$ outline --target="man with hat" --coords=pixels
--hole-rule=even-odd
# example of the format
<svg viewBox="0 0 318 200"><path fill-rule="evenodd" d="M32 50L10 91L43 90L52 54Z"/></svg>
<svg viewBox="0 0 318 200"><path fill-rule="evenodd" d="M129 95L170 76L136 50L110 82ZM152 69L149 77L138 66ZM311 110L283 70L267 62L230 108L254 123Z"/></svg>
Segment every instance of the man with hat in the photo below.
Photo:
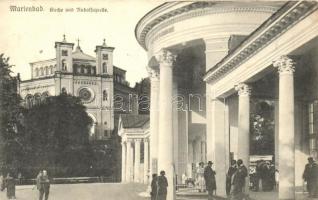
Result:
<svg viewBox="0 0 318 200"><path fill-rule="evenodd" d="M161 175L157 178L158 184L158 193L157 200L166 200L167 192L168 182L166 177L165 176L165 171L161 171L160 174Z"/></svg>
<svg viewBox="0 0 318 200"><path fill-rule="evenodd" d="M309 195L309 197L317 197L318 178L318 165L317 165L312 157L310 157L308 158L308 162L305 166L305 169L303 174L303 178L306 183L307 181L307 188Z"/></svg>
<svg viewBox="0 0 318 200"><path fill-rule="evenodd" d="M212 199L213 194L216 189L216 183L215 176L216 172L212 169L212 164L214 164L210 161L208 161L208 166L205 167L204 172L204 176L206 187L207 192L208 190L208 200L212 200L213 198Z"/></svg>

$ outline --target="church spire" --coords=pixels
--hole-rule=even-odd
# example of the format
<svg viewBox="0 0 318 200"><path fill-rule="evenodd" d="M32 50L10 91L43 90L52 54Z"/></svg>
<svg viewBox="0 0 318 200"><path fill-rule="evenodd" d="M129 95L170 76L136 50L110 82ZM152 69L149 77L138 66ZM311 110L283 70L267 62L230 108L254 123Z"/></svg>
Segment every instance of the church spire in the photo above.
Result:
<svg viewBox="0 0 318 200"><path fill-rule="evenodd" d="M63 41L61 42L66 42L66 36L67 35L63 34Z"/></svg>
<svg viewBox="0 0 318 200"><path fill-rule="evenodd" d="M106 43L106 39L104 37L103 42L103 46L107 46Z"/></svg>
<svg viewBox="0 0 318 200"><path fill-rule="evenodd" d="M77 42L76 52L77 51L83 52L80 47L80 39L78 37Z"/></svg>

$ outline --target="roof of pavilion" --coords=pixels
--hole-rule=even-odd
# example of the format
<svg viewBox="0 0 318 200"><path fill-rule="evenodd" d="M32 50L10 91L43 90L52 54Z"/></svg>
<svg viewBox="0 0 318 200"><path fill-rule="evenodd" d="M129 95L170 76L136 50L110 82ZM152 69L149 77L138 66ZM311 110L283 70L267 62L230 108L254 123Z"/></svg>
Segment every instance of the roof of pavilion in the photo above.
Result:
<svg viewBox="0 0 318 200"><path fill-rule="evenodd" d="M234 49L225 56L220 62L213 66L209 66L210 69L207 71L204 77L204 81L210 82L214 82L220 79L225 76L233 70L238 67L247 60L257 53L262 49L268 45L274 40L281 35L287 30L296 24L302 19L307 16L318 8L318 3L313 1L290 1L285 4L275 13L261 25L244 40Z"/></svg>
<svg viewBox="0 0 318 200"><path fill-rule="evenodd" d="M120 117L121 117L122 127L125 128L141 128L148 124L149 122L149 115L144 115L126 114L121 114Z"/></svg>

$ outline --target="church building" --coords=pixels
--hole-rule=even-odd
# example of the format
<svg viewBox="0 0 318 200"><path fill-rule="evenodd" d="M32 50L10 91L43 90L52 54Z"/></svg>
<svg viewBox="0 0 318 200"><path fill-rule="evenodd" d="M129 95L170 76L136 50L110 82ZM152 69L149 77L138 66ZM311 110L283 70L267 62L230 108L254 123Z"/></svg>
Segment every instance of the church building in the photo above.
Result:
<svg viewBox="0 0 318 200"><path fill-rule="evenodd" d="M134 113L137 108L136 104L129 109L123 110L127 103L127 97L135 94L134 88L129 87L129 83L125 80L126 71L113 65L113 52L115 48L106 45L105 40L102 45L97 45L95 49L96 57L84 53L79 44L79 40L74 52L74 43L67 42L64 34L63 41L55 43L56 56L51 59L38 61L30 63L31 76L31 80L25 80L20 82L18 89L21 96L25 101L25 107L31 107L40 103L44 97L58 95L63 92L80 97L87 109L87 113L94 123L91 128L90 135L90 140L108 140L113 132L116 128L114 121L118 120L119 116L115 117L116 113ZM117 110L113 107L116 93L122 97L117 99L119 104L126 104L123 106L119 106Z"/></svg>

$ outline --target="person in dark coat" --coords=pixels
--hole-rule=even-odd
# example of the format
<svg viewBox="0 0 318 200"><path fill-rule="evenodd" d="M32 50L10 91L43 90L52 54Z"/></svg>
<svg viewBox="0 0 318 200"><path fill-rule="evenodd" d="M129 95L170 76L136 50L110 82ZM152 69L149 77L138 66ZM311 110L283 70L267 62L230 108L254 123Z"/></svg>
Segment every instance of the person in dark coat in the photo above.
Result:
<svg viewBox="0 0 318 200"><path fill-rule="evenodd" d="M242 160L240 158L237 162L237 167L238 165L236 172L233 174L232 178L231 195L231 200L242 200L245 196L243 188L245 188L245 178L247 177L248 173L247 169L244 165Z"/></svg>
<svg viewBox="0 0 318 200"><path fill-rule="evenodd" d="M231 186L231 180L234 173L236 172L237 168L236 164L236 160L232 160L231 162L231 166L230 166L226 175L226 192L227 196L230 196Z"/></svg>
<svg viewBox="0 0 318 200"><path fill-rule="evenodd" d="M317 192L318 182L317 184L318 178L318 167L316 163L315 162L312 157L309 157L308 159L308 163L305 165L305 169L303 174L303 178L304 180L307 184L307 188L309 195L309 197L313 197L317 196Z"/></svg>
<svg viewBox="0 0 318 200"><path fill-rule="evenodd" d="M212 168L212 164L213 164L210 160L208 163L208 166L205 167L204 172L204 176L206 187L207 192L208 190L208 199L211 200L212 200L213 194L215 190L216 192L216 181L215 177L216 173Z"/></svg>
<svg viewBox="0 0 318 200"><path fill-rule="evenodd" d="M157 183L158 185L157 181L158 183L158 177L156 173L152 175L151 188L151 193L150 191L151 199L152 200L157 200L158 187Z"/></svg>
<svg viewBox="0 0 318 200"><path fill-rule="evenodd" d="M165 176L165 171L161 171L160 174L160 176L158 178L158 193L157 200L166 200L167 195L167 191L168 183L167 178Z"/></svg>
<svg viewBox="0 0 318 200"><path fill-rule="evenodd" d="M7 198L10 199L16 199L15 194L15 184L16 186L15 180L11 174L12 173L8 173L8 174L5 181L6 181L7 194Z"/></svg>
<svg viewBox="0 0 318 200"><path fill-rule="evenodd" d="M39 197L41 198L40 199L42 200L43 196L45 196L45 200L48 200L50 188L50 181L46 170L43 170L43 174L41 179L40 180L41 187L42 189L42 193L39 193L43 195Z"/></svg>

